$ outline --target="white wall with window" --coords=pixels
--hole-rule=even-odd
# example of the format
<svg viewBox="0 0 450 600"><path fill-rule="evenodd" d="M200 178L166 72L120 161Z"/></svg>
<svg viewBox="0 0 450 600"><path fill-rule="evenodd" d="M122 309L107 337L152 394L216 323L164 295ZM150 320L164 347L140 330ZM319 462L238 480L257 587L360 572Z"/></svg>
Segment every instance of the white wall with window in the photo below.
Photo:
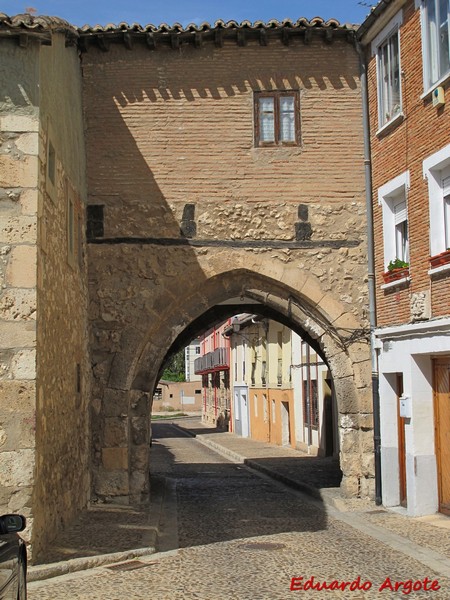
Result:
<svg viewBox="0 0 450 600"><path fill-rule="evenodd" d="M372 43L372 55L376 55L377 59L377 84L378 106L378 126L381 128L402 114L401 74L400 53L400 35L399 28L402 23L403 15L401 10L377 36Z"/></svg>
<svg viewBox="0 0 450 600"><path fill-rule="evenodd" d="M450 0L421 0L422 36L423 61L424 69L424 88L427 90L449 75L450 71L449 19L450 5Z"/></svg>
<svg viewBox="0 0 450 600"><path fill-rule="evenodd" d="M407 209L407 194L410 184L409 171L403 173L379 188L378 193L378 203L382 206L383 222L384 262L384 270L386 271L390 262L396 259L409 263L409 243Z"/></svg>
<svg viewBox="0 0 450 600"><path fill-rule="evenodd" d="M423 175L428 183L430 224L430 256L435 256L450 248L450 144L449 144L423 161Z"/></svg>

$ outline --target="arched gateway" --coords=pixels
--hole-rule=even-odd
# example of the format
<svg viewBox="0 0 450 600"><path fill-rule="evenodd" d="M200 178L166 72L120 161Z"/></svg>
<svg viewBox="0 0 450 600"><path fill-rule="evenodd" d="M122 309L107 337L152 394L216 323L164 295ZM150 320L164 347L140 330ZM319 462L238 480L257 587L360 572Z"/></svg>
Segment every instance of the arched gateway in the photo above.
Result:
<svg viewBox="0 0 450 600"><path fill-rule="evenodd" d="M94 425L99 442L94 487L96 494L111 501L125 496L133 502L145 500L148 490L149 427L150 399L160 368L169 349L194 320L201 323L203 313L225 301L233 300L229 310L239 310L239 303L258 302L261 310L270 310L295 329L303 331L327 359L333 379L338 410L344 493L351 495L369 494L371 490L372 466L372 439L370 423L371 396L367 381L370 376L366 335L352 312L336 299L332 292L324 292L317 277L293 264L284 262L273 250L250 261L247 252L228 250L209 251L187 261L186 251L182 249L184 269L176 278L166 282L167 288L161 290L156 312L145 301L138 304L136 300L145 295L145 281L136 280L128 300L122 301L120 313L133 316L133 322L127 324L119 334L124 342L94 367L102 384L103 395ZM115 263L124 274L133 270L133 263L144 254L150 273L155 257L151 249L139 247L123 254ZM172 267L180 262L180 251L171 251ZM110 307L118 288L103 296ZM236 266L233 270L225 267L230 261Z"/></svg>
<svg viewBox="0 0 450 600"><path fill-rule="evenodd" d="M0 126L8 147L1 157L0 199L9 225L2 230L1 264L0 413L2 420L0 456L3 512L24 511L33 523L34 548L39 553L62 522L67 523L92 498L116 502L140 502L148 496L150 394L168 350L223 303L255 302L291 327L305 333L326 358L333 377L339 415L342 486L347 495L372 493L372 418L366 308L368 304L360 68L353 28L322 19L261 23L228 23L183 27L125 25L77 29L57 18L0 15L0 39L5 67L1 80Z"/></svg>

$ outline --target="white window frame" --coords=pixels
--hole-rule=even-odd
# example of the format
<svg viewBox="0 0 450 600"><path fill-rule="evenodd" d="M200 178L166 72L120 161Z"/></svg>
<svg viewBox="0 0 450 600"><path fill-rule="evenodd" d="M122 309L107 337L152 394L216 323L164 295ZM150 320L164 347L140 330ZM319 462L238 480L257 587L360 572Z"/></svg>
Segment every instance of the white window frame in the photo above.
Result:
<svg viewBox="0 0 450 600"><path fill-rule="evenodd" d="M403 115L402 94L401 61L400 28L403 22L403 12L401 9L375 38L372 42L371 47L372 56L376 56L377 80L378 123L380 130L399 117ZM384 110L384 103L382 67L382 62L380 56L380 49L396 35L398 36L399 86L399 107L397 111L387 119L383 118Z"/></svg>
<svg viewBox="0 0 450 600"><path fill-rule="evenodd" d="M424 90L429 91L447 79L450 75L450 60L449 63L449 68L444 72L440 73L439 56L439 46L436 42L438 36L435 37L435 52L437 53L436 62L437 73L433 74L432 71L429 32L426 3L434 1L437 7L440 0L420 0L421 18L422 40L423 75L423 80ZM448 25L450 28L450 17L448 20ZM419 3L416 1L416 6Z"/></svg>
<svg viewBox="0 0 450 600"><path fill-rule="evenodd" d="M449 144L423 161L423 177L428 181L429 207L430 229L430 256L435 256L446 250L446 217L450 217L450 209L446 215L445 206L445 200L449 193L444 194L443 184L443 180L450 176L450 144ZM446 186L446 191L450 190L450 186ZM450 239L450 233L448 230L447 235Z"/></svg>
<svg viewBox="0 0 450 600"><path fill-rule="evenodd" d="M410 174L408 170L388 182L378 189L378 204L382 207L383 229L384 259L384 270L386 273L390 261L397 259L397 246L396 242L397 226L405 220L396 216L396 206L398 206L401 197L403 196L406 203L406 220L408 222L407 214L408 198L408 192L410 185ZM407 262L409 262L409 256Z"/></svg>

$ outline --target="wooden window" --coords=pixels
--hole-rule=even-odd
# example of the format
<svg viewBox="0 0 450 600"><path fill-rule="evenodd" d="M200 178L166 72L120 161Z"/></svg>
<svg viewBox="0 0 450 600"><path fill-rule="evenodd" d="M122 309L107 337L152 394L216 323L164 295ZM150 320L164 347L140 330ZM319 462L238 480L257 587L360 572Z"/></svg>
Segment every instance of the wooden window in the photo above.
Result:
<svg viewBox="0 0 450 600"><path fill-rule="evenodd" d="M425 88L428 88L447 75L450 70L449 18L450 8L450 4L449 0L422 0L423 20L424 50L423 52L424 62L424 78Z"/></svg>
<svg viewBox="0 0 450 600"><path fill-rule="evenodd" d="M255 145L261 147L279 145L298 145L300 138L300 126L299 91L284 91L282 92L255 92L254 97L255 123Z"/></svg>
<svg viewBox="0 0 450 600"><path fill-rule="evenodd" d="M310 426L314 429L318 429L319 423L318 389L317 380L311 378L309 387L307 381L303 379L303 418L305 426Z"/></svg>
<svg viewBox="0 0 450 600"><path fill-rule="evenodd" d="M402 110L401 102L400 65L399 38L399 34L396 30L392 35L390 35L378 49L378 94L379 116L379 126L381 127L396 117Z"/></svg>

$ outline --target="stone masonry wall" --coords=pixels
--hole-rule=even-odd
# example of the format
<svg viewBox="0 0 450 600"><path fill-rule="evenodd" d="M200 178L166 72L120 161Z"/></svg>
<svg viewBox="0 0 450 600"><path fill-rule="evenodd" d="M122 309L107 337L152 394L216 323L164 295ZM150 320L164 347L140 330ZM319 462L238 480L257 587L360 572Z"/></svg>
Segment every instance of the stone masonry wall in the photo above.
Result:
<svg viewBox="0 0 450 600"><path fill-rule="evenodd" d="M89 427L90 375L87 323L87 293L85 237L85 167L81 96L81 76L76 48L66 48L64 35L53 35L52 46L41 48L40 80L41 84L39 145L39 183L38 292L36 471L34 498L35 524L35 554L41 554L59 528L71 520L78 511L88 503L90 492L90 450ZM51 182L49 152L50 147L54 149L55 169Z"/></svg>
<svg viewBox="0 0 450 600"><path fill-rule="evenodd" d="M15 41L3 39L0 44L2 55L0 70L0 332L0 513L17 512L24 514L29 521L25 537L30 538L33 520L32 497L34 478L35 454L36 348L36 262L37 258L36 237L38 195L37 187L38 169L38 136L39 124L36 100L37 83L36 79L39 63L39 46L32 44L26 49L21 49ZM17 79L11 78L11 73L16 73Z"/></svg>
<svg viewBox="0 0 450 600"><path fill-rule="evenodd" d="M369 351L366 337L367 275L361 103L358 56L352 45L339 39L329 45L313 36L310 46L298 40L286 46L276 39L264 48L254 41L243 47L226 40L223 48L211 46L150 49L136 42L131 51L120 44L111 44L105 53L93 45L82 55L88 163L88 202L96 215L89 252L90 314L92 333L93 368L94 494L105 500L118 502L143 499L148 491L148 398L160 366L171 344L190 323L216 304L250 289L266 304L272 303L290 319L298 308L297 322L318 338L331 364L337 390L345 493L370 493L373 474L372 428ZM253 91L299 89L302 143L297 147L255 148ZM303 246L296 239L296 231L311 232ZM339 346L341 337L350 339L345 350ZM291 242L293 247L281 247L280 243Z"/></svg>

